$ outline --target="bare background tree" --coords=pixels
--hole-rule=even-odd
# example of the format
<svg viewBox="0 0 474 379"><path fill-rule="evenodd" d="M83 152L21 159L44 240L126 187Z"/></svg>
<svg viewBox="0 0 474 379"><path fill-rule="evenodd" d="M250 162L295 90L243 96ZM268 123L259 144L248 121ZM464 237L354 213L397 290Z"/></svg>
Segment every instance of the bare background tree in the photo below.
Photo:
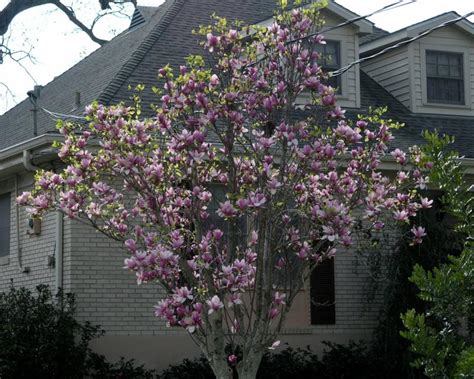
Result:
<svg viewBox="0 0 474 379"><path fill-rule="evenodd" d="M49 13L59 12L65 15L78 31L87 35L90 40L99 45L105 44L110 37L104 37L104 31L97 28L101 21L110 16L125 18L130 18L130 4L136 7L138 0L12 0L0 2L0 65L9 62L14 63L36 84L35 76L27 66L37 63L33 51L35 43L29 36L36 34L31 30L27 30L30 25L26 25L21 31L16 30L13 22L16 16L32 8L49 5L51 9ZM6 104L11 100L15 100L15 92L5 78L9 76L0 74L0 92ZM111 36L117 34L118 30L109 30L115 28L111 25L108 31ZM59 23L55 27L59 28L58 33L67 33ZM19 47L18 39L21 39L21 47Z"/></svg>

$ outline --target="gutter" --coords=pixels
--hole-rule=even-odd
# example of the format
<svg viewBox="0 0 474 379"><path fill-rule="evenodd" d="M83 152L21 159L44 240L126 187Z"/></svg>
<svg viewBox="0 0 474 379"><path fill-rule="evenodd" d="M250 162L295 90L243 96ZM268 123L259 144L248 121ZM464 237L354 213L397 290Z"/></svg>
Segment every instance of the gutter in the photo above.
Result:
<svg viewBox="0 0 474 379"><path fill-rule="evenodd" d="M31 150L38 147L45 145L50 146L55 141L61 141L65 138L58 134L45 134L40 136L39 136L17 144L11 146L0 151L0 161L5 160L11 158L16 155L22 154L26 150Z"/></svg>

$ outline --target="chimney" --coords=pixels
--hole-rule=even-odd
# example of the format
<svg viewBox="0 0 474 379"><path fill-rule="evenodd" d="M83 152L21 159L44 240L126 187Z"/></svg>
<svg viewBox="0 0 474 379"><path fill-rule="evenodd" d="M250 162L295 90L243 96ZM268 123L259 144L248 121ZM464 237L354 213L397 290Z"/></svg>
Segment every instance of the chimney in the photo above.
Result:
<svg viewBox="0 0 474 379"><path fill-rule="evenodd" d="M81 107L81 93L77 91L75 93L75 101L74 106L75 104L75 109L77 109Z"/></svg>

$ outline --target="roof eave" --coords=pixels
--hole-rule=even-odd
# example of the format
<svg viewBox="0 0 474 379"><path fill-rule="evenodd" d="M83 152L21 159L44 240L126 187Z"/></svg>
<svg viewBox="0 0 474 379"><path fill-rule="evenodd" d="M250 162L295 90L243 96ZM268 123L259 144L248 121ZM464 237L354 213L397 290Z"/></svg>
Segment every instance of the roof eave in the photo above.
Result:
<svg viewBox="0 0 474 379"><path fill-rule="evenodd" d="M329 1L327 8L328 10L347 20L355 19L361 16L341 6L333 1ZM361 19L351 24L356 27L357 31L361 34L371 34L373 31L373 23L365 19Z"/></svg>

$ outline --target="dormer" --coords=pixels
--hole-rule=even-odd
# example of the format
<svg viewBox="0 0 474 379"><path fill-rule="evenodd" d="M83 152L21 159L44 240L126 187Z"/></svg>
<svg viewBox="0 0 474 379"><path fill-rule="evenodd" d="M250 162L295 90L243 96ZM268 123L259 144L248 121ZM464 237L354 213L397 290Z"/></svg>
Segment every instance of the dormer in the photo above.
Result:
<svg viewBox="0 0 474 379"><path fill-rule="evenodd" d="M347 21L359 18L360 16L352 12L333 1L329 1L328 6L320 11L325 21L322 31L327 43L321 46L321 52L323 56L323 60L322 64L329 72L345 66L358 59L359 55L359 37L371 34L373 33L373 24L365 19L359 19L346 25L331 29L332 27L337 26ZM338 104L345 108L360 108L360 77L358 67L353 67L339 77L333 77L329 83L338 88ZM274 19L267 19L258 24L261 26L270 26ZM309 99L302 99L303 102Z"/></svg>
<svg viewBox="0 0 474 379"><path fill-rule="evenodd" d="M413 25L393 33L387 34L361 45L360 50L361 58L381 54L362 63L361 68L410 110L415 113L474 116L474 24L465 19L453 22L461 16L454 12L448 12L425 21ZM383 52L385 49L398 44L402 46ZM427 33L414 41L406 43L411 39L423 34ZM433 28L437 28L428 33Z"/></svg>

